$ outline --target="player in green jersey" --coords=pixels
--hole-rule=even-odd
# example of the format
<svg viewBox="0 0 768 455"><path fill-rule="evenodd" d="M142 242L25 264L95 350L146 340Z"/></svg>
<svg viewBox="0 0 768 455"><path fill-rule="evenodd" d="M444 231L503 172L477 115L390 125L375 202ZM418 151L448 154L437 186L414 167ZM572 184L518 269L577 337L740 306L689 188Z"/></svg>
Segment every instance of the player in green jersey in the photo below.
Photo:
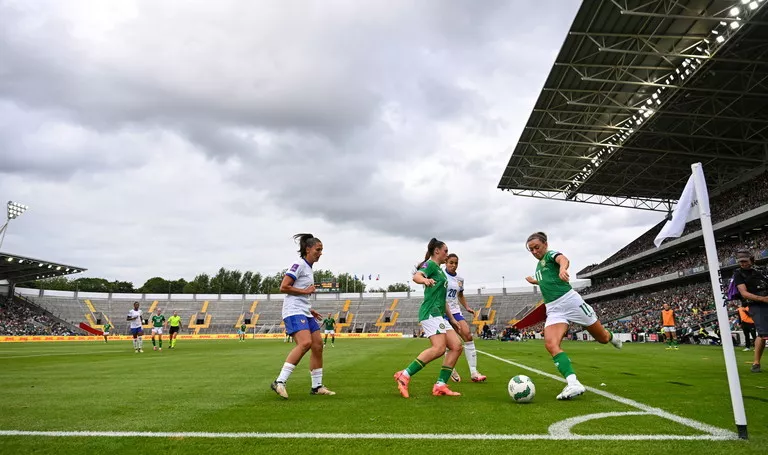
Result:
<svg viewBox="0 0 768 455"><path fill-rule="evenodd" d="M405 369L397 372L394 377L401 395L405 398L409 397L408 385L411 377L423 368L428 363L445 355L445 359L441 368L437 382L433 387L432 394L436 396L446 395L457 396L461 393L451 391L446 384L463 349L459 338L452 326L458 325L446 302L447 286L447 278L440 265L445 263L448 253L448 249L444 242L431 238L424 261L417 265L417 270L413 277L413 281L425 286L423 302L420 307L419 314L420 322L426 337L431 341L431 347L421 352L413 362Z"/></svg>
<svg viewBox="0 0 768 455"><path fill-rule="evenodd" d="M247 327L245 323L242 323L239 329L238 330L239 340L240 342L244 342L245 340L245 338Z"/></svg>
<svg viewBox="0 0 768 455"><path fill-rule="evenodd" d="M578 380L572 367L570 359L561 347L561 342L568 330L570 323L575 323L584 327L601 344L612 343L617 349L621 349L622 342L603 327L593 310L569 284L569 261L564 255L548 248L547 237L543 232L536 232L527 238L526 247L538 261L535 277L525 277L530 284L539 285L546 307L546 319L544 331L545 346L559 371L567 381L567 385L557 397L558 400L566 400L582 394L587 390Z"/></svg>
<svg viewBox="0 0 768 455"><path fill-rule="evenodd" d="M103 330L103 335L105 343L109 342L108 341L108 336L110 335L110 331L112 327L112 325L108 322L104 325Z"/></svg>
<svg viewBox="0 0 768 455"><path fill-rule="evenodd" d="M181 321L181 317L177 315L177 311L174 311L172 316L168 319L169 331L169 337L170 349L174 349L176 344L176 338L180 329Z"/></svg>
<svg viewBox="0 0 768 455"><path fill-rule="evenodd" d="M162 313L161 308L157 308L156 314L151 317L152 324L152 328L151 339L153 346L153 350L157 351L162 349L162 338L163 328L166 323L166 318ZM156 343L156 335L159 340L159 349Z"/></svg>
<svg viewBox="0 0 768 455"><path fill-rule="evenodd" d="M335 347L335 320L330 312L327 317L322 322L324 330L324 338L323 345L326 346L327 342L328 335L330 334L332 338L332 347Z"/></svg>

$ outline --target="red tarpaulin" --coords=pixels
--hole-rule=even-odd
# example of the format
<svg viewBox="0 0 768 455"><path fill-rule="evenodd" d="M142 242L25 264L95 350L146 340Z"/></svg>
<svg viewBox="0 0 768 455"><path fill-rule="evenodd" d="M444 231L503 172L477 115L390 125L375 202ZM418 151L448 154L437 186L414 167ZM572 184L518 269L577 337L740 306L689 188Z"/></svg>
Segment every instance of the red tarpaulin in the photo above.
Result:
<svg viewBox="0 0 768 455"><path fill-rule="evenodd" d="M542 302L527 314L519 321L512 326L518 329L523 329L536 324L545 320L546 318L546 305Z"/></svg>

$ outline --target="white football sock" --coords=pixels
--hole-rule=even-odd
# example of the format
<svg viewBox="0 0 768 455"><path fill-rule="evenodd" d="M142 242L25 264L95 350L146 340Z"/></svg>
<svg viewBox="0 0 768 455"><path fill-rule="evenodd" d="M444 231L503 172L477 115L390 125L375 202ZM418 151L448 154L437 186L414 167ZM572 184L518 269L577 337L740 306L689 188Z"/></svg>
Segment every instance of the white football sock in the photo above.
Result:
<svg viewBox="0 0 768 455"><path fill-rule="evenodd" d="M321 386L322 384L323 369L322 368L318 368L310 371L311 376L312 388L316 388Z"/></svg>
<svg viewBox="0 0 768 455"><path fill-rule="evenodd" d="M477 355L475 346L473 341L468 341L470 342L465 342L464 347L464 351L469 367L470 373L473 375L477 374Z"/></svg>
<svg viewBox="0 0 768 455"><path fill-rule="evenodd" d="M279 375L276 381L279 382L285 383L288 379L294 370L295 369L295 365L286 362L283 366Z"/></svg>

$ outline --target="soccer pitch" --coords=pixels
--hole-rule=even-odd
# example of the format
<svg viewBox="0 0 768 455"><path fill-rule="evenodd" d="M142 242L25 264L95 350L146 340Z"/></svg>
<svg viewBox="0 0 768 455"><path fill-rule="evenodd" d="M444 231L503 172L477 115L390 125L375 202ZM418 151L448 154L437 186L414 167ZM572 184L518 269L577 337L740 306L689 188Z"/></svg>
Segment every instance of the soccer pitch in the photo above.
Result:
<svg viewBox="0 0 768 455"><path fill-rule="evenodd" d="M479 369L490 378L486 383L471 383L463 356L457 365L466 382L451 385L462 397L433 397L430 390L439 370L439 361L429 365L411 380L411 399L402 399L391 376L429 344L426 340L337 340L336 348L325 348L324 382L337 396L309 396L308 357L302 361L288 383L289 400L282 400L269 389L290 347L281 341L261 340L179 341L177 349L154 352L146 341L144 354L134 354L130 342L8 343L0 345L0 381L4 388L0 428L0 453L41 453L150 452L337 453L428 452L549 453L566 450L581 453L630 453L665 450L686 453L764 453L768 442L768 375L748 373L752 353L737 352L751 440L736 441L722 353L718 347L684 346L678 351L665 351L662 345L626 344L621 352L595 343L563 342L583 383L594 388L571 402L553 399L563 386L541 342L509 343L477 340ZM531 404L513 404L506 391L507 382L514 374L527 374L534 381L538 393Z"/></svg>

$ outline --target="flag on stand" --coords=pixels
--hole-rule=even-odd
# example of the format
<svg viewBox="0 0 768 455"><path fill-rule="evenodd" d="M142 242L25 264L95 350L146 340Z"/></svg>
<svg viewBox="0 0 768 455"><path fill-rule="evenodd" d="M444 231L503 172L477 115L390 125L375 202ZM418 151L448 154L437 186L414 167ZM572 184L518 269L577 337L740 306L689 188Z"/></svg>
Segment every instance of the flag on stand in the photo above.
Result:
<svg viewBox="0 0 768 455"><path fill-rule="evenodd" d="M657 249L665 239L672 237L680 237L684 230L687 223L700 217L699 204L696 194L696 190L693 175L691 175L677 204L671 218L664 225L654 241ZM702 208L709 212L709 205L708 201L702 201Z"/></svg>

